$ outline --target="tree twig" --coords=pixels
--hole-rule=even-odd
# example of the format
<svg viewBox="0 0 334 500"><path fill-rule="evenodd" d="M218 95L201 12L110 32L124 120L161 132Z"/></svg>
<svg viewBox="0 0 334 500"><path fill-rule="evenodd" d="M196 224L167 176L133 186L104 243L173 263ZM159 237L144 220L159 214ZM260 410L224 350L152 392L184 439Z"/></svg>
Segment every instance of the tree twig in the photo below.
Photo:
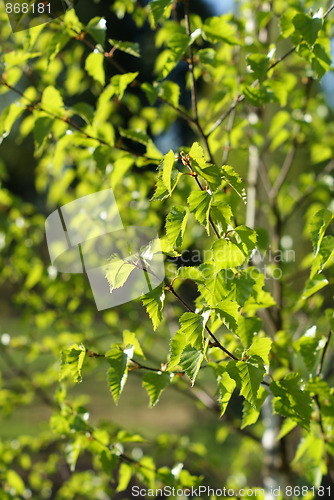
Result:
<svg viewBox="0 0 334 500"><path fill-rule="evenodd" d="M326 354L331 339L332 333L332 331L330 330L324 347L319 365L317 369L316 375L319 377L322 371Z"/></svg>

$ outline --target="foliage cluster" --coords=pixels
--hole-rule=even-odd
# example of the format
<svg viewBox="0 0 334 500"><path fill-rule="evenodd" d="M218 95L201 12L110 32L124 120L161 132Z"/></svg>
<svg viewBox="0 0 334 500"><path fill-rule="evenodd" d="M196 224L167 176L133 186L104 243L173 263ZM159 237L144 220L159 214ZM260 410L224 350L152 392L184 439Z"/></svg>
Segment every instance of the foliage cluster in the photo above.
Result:
<svg viewBox="0 0 334 500"><path fill-rule="evenodd" d="M134 34L131 41L114 39L108 18L94 17L84 23L73 8L54 21L13 35L1 5L1 82L0 152L12 144L29 144L34 154L34 175L36 203L30 203L11 188L8 156L0 163L1 283L28 324L26 333L2 334L0 404L4 415L10 415L23 405L34 405L38 398L52 410L49 429L36 435L0 442L0 498L110 499L131 497L130 484L140 484L152 489L167 485L182 489L222 481L214 472L224 464L201 443L162 434L151 446L139 433L116 427L113 422L91 423L84 398L71 387L92 374L103 364L111 394L117 405L129 378L138 373L153 408L165 392L175 389L197 400L201 408L223 418L214 446L221 447L230 459L224 466L224 483L232 488L264 486L268 477L278 484L320 485L333 466L334 401L332 340L333 308L330 298L333 282L334 253L332 187L334 121L319 82L331 66L330 45L333 6L325 10L323 1L284 0L239 2L237 12L204 19L190 11L191 1L153 0L147 5L130 0L114 0L110 14L124 23L131 21ZM49 263L44 238L44 217L58 206L110 187L114 190L123 224L157 228L166 260L166 278L162 284L136 302L98 313L84 277L57 272ZM112 290L124 286L135 265L111 262L106 273ZM182 265L182 253L196 248L205 256L199 265ZM269 423L275 427L277 441L267 444L261 437ZM228 453L230 429L237 433L236 450ZM184 141L164 148L181 129ZM143 252L141 266L149 277L150 263ZM153 61L149 78L147 60ZM295 258L284 259L291 249Z"/></svg>

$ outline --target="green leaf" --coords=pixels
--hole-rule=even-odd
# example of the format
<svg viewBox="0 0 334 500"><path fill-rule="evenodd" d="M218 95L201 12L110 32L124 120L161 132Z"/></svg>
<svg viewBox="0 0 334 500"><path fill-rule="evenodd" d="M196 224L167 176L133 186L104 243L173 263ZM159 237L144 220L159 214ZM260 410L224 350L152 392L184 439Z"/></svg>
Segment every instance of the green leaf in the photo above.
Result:
<svg viewBox="0 0 334 500"><path fill-rule="evenodd" d="M298 13L293 19L293 24L296 30L303 38L309 45L313 45L318 37L318 33L322 27L322 20L319 18L312 18L302 13Z"/></svg>
<svg viewBox="0 0 334 500"><path fill-rule="evenodd" d="M221 172L219 168L215 165L208 164L205 157L203 149L198 142L194 142L189 152L190 162L193 171L195 172L206 181L212 192L215 192L221 184Z"/></svg>
<svg viewBox="0 0 334 500"><path fill-rule="evenodd" d="M273 403L274 411L286 417L289 417L302 427L309 431L312 408L312 400L308 391L304 389L298 373L291 373L281 380L276 382L271 382L270 388L275 397Z"/></svg>
<svg viewBox="0 0 334 500"><path fill-rule="evenodd" d="M125 129L121 127L119 127L119 129L120 135L124 137L132 140L141 144L148 146L151 140L149 136L145 133L139 130L135 130Z"/></svg>
<svg viewBox="0 0 334 500"><path fill-rule="evenodd" d="M317 256L313 258L311 271L310 276L311 280L316 274L318 274L323 271L324 267L328 264L333 264L334 258L334 238L331 234L330 235L324 236L319 248Z"/></svg>
<svg viewBox="0 0 334 500"><path fill-rule="evenodd" d="M60 375L59 379L62 380L69 375L72 375L73 379L77 383L82 381L82 377L81 373L83 362L85 357L86 349L82 344L75 344L70 347L62 351L61 356L61 360Z"/></svg>
<svg viewBox="0 0 334 500"><path fill-rule="evenodd" d="M22 114L25 110L25 107L18 103L12 103L11 105L5 108L0 116L0 145L4 138L8 136L11 130L14 123Z"/></svg>
<svg viewBox="0 0 334 500"><path fill-rule="evenodd" d="M194 213L196 218L206 229L209 235L209 218L210 208L212 201L212 196L206 191L193 191L190 195L187 200L189 207L190 211Z"/></svg>
<svg viewBox="0 0 334 500"><path fill-rule="evenodd" d="M199 268L194 266L184 266L179 268L177 272L178 276L182 278L183 279L188 279L197 283L202 283L204 278Z"/></svg>
<svg viewBox="0 0 334 500"><path fill-rule="evenodd" d="M7 482L11 492L10 495L23 495L23 494L25 490L25 484L21 477L20 477L16 471L9 469L11 470L7 470L6 476L5 483Z"/></svg>
<svg viewBox="0 0 334 500"><path fill-rule="evenodd" d="M141 57L140 52L140 48L138 43L131 42L125 41L121 41L112 39L108 39L108 42L116 49L133 56L139 58Z"/></svg>
<svg viewBox="0 0 334 500"><path fill-rule="evenodd" d="M307 284L302 294L301 302L307 299L315 293L317 292L329 284L328 280L324 277L324 275L319 274L318 276L310 280L308 280Z"/></svg>
<svg viewBox="0 0 334 500"><path fill-rule="evenodd" d="M131 479L132 475L132 470L131 466L124 462L122 462L119 469L118 478L118 485L116 491L117 492L125 491L127 488Z"/></svg>
<svg viewBox="0 0 334 500"><path fill-rule="evenodd" d="M104 55L95 48L95 51L90 53L85 62L85 68L88 74L95 80L103 86L105 85L104 59Z"/></svg>
<svg viewBox="0 0 334 500"><path fill-rule="evenodd" d="M220 416L221 418L224 414L236 386L236 382L229 375L227 371L223 371L223 373L217 378L218 384L218 400L221 412Z"/></svg>
<svg viewBox="0 0 334 500"><path fill-rule="evenodd" d="M147 390L150 400L150 407L155 406L159 399L162 392L170 383L170 375L166 373L155 373L151 372L145 374L142 381L143 387Z"/></svg>
<svg viewBox="0 0 334 500"><path fill-rule="evenodd" d="M227 165L223 165L222 169L222 180L224 180L241 198L246 205L247 201L247 197L245 189L244 190L243 185L241 177L235 171L231 166Z"/></svg>
<svg viewBox="0 0 334 500"><path fill-rule="evenodd" d="M213 17L206 20L203 27L203 31L206 39L212 43L223 42L232 45L240 45L240 40L236 36L236 28L228 22L226 16L221 16L219 17Z"/></svg>
<svg viewBox="0 0 334 500"><path fill-rule="evenodd" d="M91 19L87 25L86 30L92 37L96 42L102 46L104 46L105 42L106 34L106 22L105 18L95 17Z"/></svg>
<svg viewBox="0 0 334 500"><path fill-rule="evenodd" d="M314 45L312 55L313 53L312 64L312 68L317 74L319 81L330 69L331 63L331 59L330 50L321 45L317 43Z"/></svg>
<svg viewBox="0 0 334 500"><path fill-rule="evenodd" d="M106 267L106 272L105 276L109 283L110 287L110 294L114 290L122 287L136 267L125 259L120 259L118 255L115 255L110 258Z"/></svg>
<svg viewBox="0 0 334 500"><path fill-rule="evenodd" d="M334 217L331 211L326 209L322 209L315 214L311 221L310 226L311 237L313 244L314 253L314 257L316 257L319 251L321 243L325 234L325 232L329 224L333 219Z"/></svg>
<svg viewBox="0 0 334 500"><path fill-rule="evenodd" d="M256 356L252 356L247 362L243 361L230 361L227 366L227 370L231 378L233 378L240 389L240 393L255 409L258 402L257 394L265 372L262 359Z"/></svg>
<svg viewBox="0 0 334 500"><path fill-rule="evenodd" d="M243 250L246 255L251 253L256 247L257 239L257 235L256 231L246 226L242 225L238 226L234 229L234 234L237 234L242 245Z"/></svg>
<svg viewBox="0 0 334 500"><path fill-rule="evenodd" d="M108 371L108 384L112 394L114 401L117 406L119 398L123 390L127 379L128 373L128 364L133 355L134 349L133 346L128 349L122 350L116 347L107 352L105 356L110 364L110 368Z"/></svg>
<svg viewBox="0 0 334 500"><path fill-rule="evenodd" d="M174 82L166 80L159 85L158 89L158 93L159 97L160 97L172 104L174 107L178 107L179 105L180 92L180 88L178 84Z"/></svg>
<svg viewBox="0 0 334 500"><path fill-rule="evenodd" d="M231 220L233 214L230 206L226 202L220 201L214 201L211 205L210 214L212 221L221 237L227 230L229 224Z"/></svg>
<svg viewBox="0 0 334 500"><path fill-rule="evenodd" d="M119 74L115 75L111 78L109 87L112 89L114 94L120 99L122 99L124 95L124 93L127 88L137 77L139 73L137 72L129 72L131 73Z"/></svg>
<svg viewBox="0 0 334 500"><path fill-rule="evenodd" d="M270 365L269 356L272 344L272 340L270 338L266 337L256 337L254 340L247 353L251 355L256 355L260 357L263 361L265 365L269 366Z"/></svg>
<svg viewBox="0 0 334 500"><path fill-rule="evenodd" d="M57 89L52 86L49 86L44 89L41 102L41 105L43 109L54 114L61 117L64 113L64 105L63 100L60 93Z"/></svg>
<svg viewBox="0 0 334 500"><path fill-rule="evenodd" d="M167 7L171 5L172 4L174 0L152 0L149 5L150 5L151 10L154 20L155 26L158 26L157 25L164 13Z"/></svg>
<svg viewBox="0 0 334 500"><path fill-rule="evenodd" d="M164 64L162 70L160 75L159 73L159 80L165 79L174 68L180 61L183 55L190 46L194 43L201 33L201 29L197 29L189 36L181 32L178 32L172 35L168 42L168 46L170 49L167 59Z"/></svg>
<svg viewBox="0 0 334 500"><path fill-rule="evenodd" d="M199 370L204 357L203 352L199 351L193 347L192 348L189 344L184 350L181 356L180 364L181 368L185 371L189 378L193 386Z"/></svg>
<svg viewBox="0 0 334 500"><path fill-rule="evenodd" d="M225 324L225 326L233 332L237 330L239 318L239 303L229 300L222 300L215 306L214 311L218 316L221 321Z"/></svg>
<svg viewBox="0 0 334 500"><path fill-rule="evenodd" d="M277 438L277 440L280 440L281 439L294 429L297 425L297 423L293 420L289 418L285 418L287 419L284 419L280 432Z"/></svg>
<svg viewBox="0 0 334 500"><path fill-rule="evenodd" d="M183 351L188 344L188 340L182 331L178 330L174 335L170 343L170 349L169 358L168 371L171 371L179 364L181 357Z"/></svg>
<svg viewBox="0 0 334 500"><path fill-rule="evenodd" d="M246 259L246 255L244 253L236 244L231 241L225 239L221 239L215 242L212 248L213 254L213 259L217 270L219 271L223 269L235 268L242 265Z"/></svg>
<svg viewBox="0 0 334 500"><path fill-rule="evenodd" d="M179 247L182 245L184 233L186 228L189 212L187 208L176 204L168 215L166 221L166 230L167 238L172 247Z"/></svg>
<svg viewBox="0 0 334 500"><path fill-rule="evenodd" d="M181 327L180 331L185 337L190 345L196 349L199 350L203 348L204 336L204 331L206 323L208 319L208 315L206 314L202 315L190 312L186 312L181 316L180 321Z"/></svg>
<svg viewBox="0 0 334 500"><path fill-rule="evenodd" d="M171 149L164 157L163 163L162 178L164 184L168 190L169 194L172 192L171 179L172 170L175 162L175 157L174 153Z"/></svg>
<svg viewBox="0 0 334 500"><path fill-rule="evenodd" d="M310 335L308 331L304 336L300 337L294 344L294 348L301 354L306 366L309 373L311 374L315 368L315 362L318 364L320 351L324 348L325 343L325 339L321 338L320 339Z"/></svg>
<svg viewBox="0 0 334 500"><path fill-rule="evenodd" d="M248 348L252 344L255 333L259 332L262 326L262 322L259 318L255 317L247 317L239 316L238 327L235 333L238 335L244 346L244 347Z"/></svg>
<svg viewBox="0 0 334 500"><path fill-rule="evenodd" d="M274 93L269 89L267 89L265 85L261 85L260 87L255 88L251 86L246 87L244 90L244 94L248 102L254 106L259 107L266 103L273 101L275 97Z"/></svg>
<svg viewBox="0 0 334 500"><path fill-rule="evenodd" d="M163 315L162 314L163 308L164 306L165 294L162 286L159 286L147 294L143 296L141 300L147 311L152 321L154 330L156 329L162 320Z"/></svg>
<svg viewBox="0 0 334 500"><path fill-rule="evenodd" d="M243 405L243 412L241 429L244 429L245 427L256 423L259 417L261 408L265 400L269 393L260 385L257 395L257 400L254 408L245 398Z"/></svg>
<svg viewBox="0 0 334 500"><path fill-rule="evenodd" d="M37 151L44 146L54 125L54 121L51 117L47 116L41 116L36 119L33 131L34 135L36 153Z"/></svg>
<svg viewBox="0 0 334 500"><path fill-rule="evenodd" d="M94 119L94 108L89 104L85 102L79 102L72 106L72 110L82 118L89 124L92 124Z"/></svg>
<svg viewBox="0 0 334 500"><path fill-rule="evenodd" d="M134 355L139 356L145 359L145 356L143 351L137 338L136 334L128 330L124 330L123 333L123 342L124 346L130 345L134 347Z"/></svg>
<svg viewBox="0 0 334 500"><path fill-rule="evenodd" d="M170 194L164 183L162 179L162 174L160 173L157 180L155 192L153 198L152 196L152 201L160 200L160 201L165 199L170 196ZM182 174L176 170L172 170L171 177L171 184L172 186L171 191L173 192L178 183L179 180Z"/></svg>
<svg viewBox="0 0 334 500"><path fill-rule="evenodd" d="M247 61L251 68L254 74L254 77L260 81L262 81L265 77L268 69L270 65L270 60L266 55L262 54L252 54L247 57Z"/></svg>

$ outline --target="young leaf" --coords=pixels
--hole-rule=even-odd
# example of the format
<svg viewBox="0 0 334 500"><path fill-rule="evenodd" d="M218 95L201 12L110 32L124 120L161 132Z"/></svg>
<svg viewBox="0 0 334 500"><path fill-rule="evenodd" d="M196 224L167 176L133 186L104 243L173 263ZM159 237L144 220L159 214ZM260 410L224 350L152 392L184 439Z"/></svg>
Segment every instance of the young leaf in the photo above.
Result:
<svg viewBox="0 0 334 500"><path fill-rule="evenodd" d="M172 371L177 365L179 365L182 353L188 344L188 340L182 332L179 329L174 335L170 343L170 349L169 358L168 371Z"/></svg>
<svg viewBox="0 0 334 500"><path fill-rule="evenodd" d="M256 356L252 356L247 362L241 361L230 361L227 366L227 370L231 378L235 380L237 385L241 388L240 394L244 396L255 409L258 403L257 394L265 372L262 359Z"/></svg>
<svg viewBox="0 0 334 500"><path fill-rule="evenodd" d="M136 268L132 263L125 260L119 258L118 255L114 255L110 258L106 268L106 272L105 276L109 283L110 287L110 294L114 290L122 287L125 283L132 272Z"/></svg>
<svg viewBox="0 0 334 500"><path fill-rule="evenodd" d="M315 214L310 224L311 238L312 238L314 253L314 257L316 257L319 251L321 243L323 239L326 230L329 224L333 219L333 214L330 210L322 209Z"/></svg>
<svg viewBox="0 0 334 500"><path fill-rule="evenodd" d="M144 375L142 383L144 388L147 390L150 400L150 407L155 406L159 399L162 392L170 383L170 375L166 373L157 373L149 372Z"/></svg>
<svg viewBox="0 0 334 500"><path fill-rule="evenodd" d="M247 197L246 192L243 186L241 178L230 165L223 165L222 168L222 180L224 180L242 199L245 204L247 203Z"/></svg>
<svg viewBox="0 0 334 500"><path fill-rule="evenodd" d="M128 486L132 476L132 469L130 465L124 462L122 462L119 469L118 478L118 485L116 491L116 492L120 492L126 490Z"/></svg>
<svg viewBox="0 0 334 500"><path fill-rule="evenodd" d="M189 378L193 386L199 370L204 357L204 353L188 345L184 350L181 356L180 364L181 368L185 371Z"/></svg>
<svg viewBox="0 0 334 500"><path fill-rule="evenodd" d="M221 236L225 233L233 215L230 205L223 201L219 201L215 200L211 205L210 215L215 226L220 236Z"/></svg>
<svg viewBox="0 0 334 500"><path fill-rule="evenodd" d="M112 39L108 39L108 41L114 48L123 52L131 55L135 57L140 58L140 48L138 43L136 43L125 41L121 41Z"/></svg>
<svg viewBox="0 0 334 500"><path fill-rule="evenodd" d="M172 209L168 215L166 221L166 230L167 238L172 247L181 247L185 230L189 214L189 210L185 207L179 205L175 205Z"/></svg>
<svg viewBox="0 0 334 500"><path fill-rule="evenodd" d="M212 17L206 20L203 29L204 34L207 40L213 43L219 42L223 42L232 45L240 45L240 40L236 36L236 28L232 25L227 22L226 16L221 16L219 17Z"/></svg>
<svg viewBox="0 0 334 500"><path fill-rule="evenodd" d="M238 327L235 333L238 335L245 348L248 348L252 343L255 333L259 332L262 326L262 322L259 318L255 317L249 317L239 316Z"/></svg>
<svg viewBox="0 0 334 500"><path fill-rule="evenodd" d="M330 235L324 236L319 248L317 256L313 259L311 271L310 276L311 280L317 274L321 273L326 265L331 265L331 261L333 264L334 258L334 238L331 234Z"/></svg>
<svg viewBox="0 0 334 500"><path fill-rule="evenodd" d="M266 337L256 337L248 350L247 354L259 356L263 361L265 365L269 366L270 363L269 358L269 354L271 349L272 341L270 338Z"/></svg>
<svg viewBox="0 0 334 500"><path fill-rule="evenodd" d="M247 61L251 68L254 74L255 79L259 79L260 81L264 79L268 69L270 65L270 60L266 55L262 54L252 54L247 57Z"/></svg>
<svg viewBox="0 0 334 500"><path fill-rule="evenodd" d="M271 382L270 388L275 397L273 403L274 411L286 417L289 417L302 427L309 431L312 408L312 400L308 391L303 388L301 383L299 373L291 373L281 380L276 382Z"/></svg>
<svg viewBox="0 0 334 500"><path fill-rule="evenodd" d="M229 240L224 239L220 239L214 243L212 248L213 254L213 259L217 270L219 271L223 269L235 268L242 265L246 258L245 254L236 244Z"/></svg>
<svg viewBox="0 0 334 500"><path fill-rule="evenodd" d="M95 17L91 19L87 25L86 29L87 31L92 37L96 42L102 46L104 46L105 42L106 34L106 19L98 17Z"/></svg>
<svg viewBox="0 0 334 500"><path fill-rule="evenodd" d="M152 321L154 330L156 329L162 320L163 315L162 314L163 308L164 306L165 294L162 286L159 286L153 290L142 297L142 302L146 309Z"/></svg>
<svg viewBox="0 0 334 500"><path fill-rule="evenodd" d="M313 45L318 37L318 33L322 27L322 20L316 17L312 18L305 14L299 12L293 19L293 24L296 30L309 45Z"/></svg>
<svg viewBox="0 0 334 500"><path fill-rule="evenodd" d="M210 208L212 201L212 196L206 191L193 191L190 195L187 200L189 207L190 211L194 213L197 220L205 227L209 235L209 218Z"/></svg>
<svg viewBox="0 0 334 500"><path fill-rule="evenodd" d="M245 399L243 403L243 413L241 429L244 429L245 427L256 423L260 414L260 410L265 400L269 393L260 385L257 395L257 401L255 407L254 407Z"/></svg>
<svg viewBox="0 0 334 500"><path fill-rule="evenodd" d="M237 330L239 318L239 303L229 300L222 300L215 306L214 311L218 316L220 320L224 323L227 328L234 332Z"/></svg>
<svg viewBox="0 0 334 500"><path fill-rule="evenodd" d="M96 51L91 52L87 58L85 62L85 68L87 72L92 78L98 82L103 86L105 85L105 81L104 60L104 54L96 50Z"/></svg>
<svg viewBox="0 0 334 500"><path fill-rule="evenodd" d="M81 372L84 359L85 358L86 348L81 344L79 345L75 344L70 347L62 351L61 355L60 380L63 380L66 376L71 375L76 383L81 382L82 378Z"/></svg>
<svg viewBox="0 0 334 500"><path fill-rule="evenodd" d="M178 269L177 274L180 278L187 279L195 282L196 283L202 283L204 279L204 278L199 268L194 266L183 266Z"/></svg>
<svg viewBox="0 0 334 500"><path fill-rule="evenodd" d="M117 406L119 398L123 390L127 379L128 373L128 361L132 358L134 350L133 346L129 349L125 349L124 351L116 347L112 348L111 350L106 353L106 358L109 362L111 367L108 372L108 382L114 401Z"/></svg>
<svg viewBox="0 0 334 500"><path fill-rule="evenodd" d="M190 345L196 349L199 350L203 348L204 336L204 330L207 319L207 317L203 317L202 315L190 312L187 312L182 315L180 319L181 327L180 331L185 337Z"/></svg>
<svg viewBox="0 0 334 500"><path fill-rule="evenodd" d="M220 416L221 418L224 414L236 386L236 382L229 375L227 371L225 371L217 378L218 384L218 400L221 412Z"/></svg>
<svg viewBox="0 0 334 500"><path fill-rule="evenodd" d="M170 195L172 191L171 180L171 175L172 171L175 161L175 157L174 153L171 149L164 157L163 163L162 178L164 184L168 190L168 191Z"/></svg>
<svg viewBox="0 0 334 500"><path fill-rule="evenodd" d="M137 338L136 334L128 330L124 330L123 333L123 342L124 346L130 345L134 347L134 355L141 357L145 360L145 356L143 351Z"/></svg>
<svg viewBox="0 0 334 500"><path fill-rule="evenodd" d="M154 19L155 27L156 27L160 19L163 15L166 8L172 4L174 0L152 0L149 5L150 5L151 11Z"/></svg>
<svg viewBox="0 0 334 500"><path fill-rule="evenodd" d="M63 116L65 108L64 107L64 103L60 93L54 86L49 86L44 89L42 97L41 104L42 108L59 116Z"/></svg>

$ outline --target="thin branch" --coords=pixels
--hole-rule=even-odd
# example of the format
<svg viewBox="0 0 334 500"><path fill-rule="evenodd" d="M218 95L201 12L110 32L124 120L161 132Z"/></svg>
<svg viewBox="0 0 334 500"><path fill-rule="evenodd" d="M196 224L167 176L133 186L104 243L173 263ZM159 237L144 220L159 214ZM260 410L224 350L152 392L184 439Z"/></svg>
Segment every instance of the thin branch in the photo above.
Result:
<svg viewBox="0 0 334 500"><path fill-rule="evenodd" d="M323 350L321 358L316 374L319 377L322 371L326 354L331 339L332 333L331 329L327 338L326 343Z"/></svg>
<svg viewBox="0 0 334 500"><path fill-rule="evenodd" d="M198 122L197 99L198 101L197 95L197 91L195 78L194 73L194 62L192 46L190 43L189 50L189 67L191 84L192 107L194 119L197 123ZM187 35L190 37L191 34L189 6L189 0L184 0L185 22Z"/></svg>
<svg viewBox="0 0 334 500"><path fill-rule="evenodd" d="M264 163L263 159L260 159L259 164L259 171L260 175L265 191L267 195L268 199L270 199L270 193L272 189L272 188L268 175L267 170Z"/></svg>
<svg viewBox="0 0 334 500"><path fill-rule="evenodd" d="M272 200L277 197L277 196L282 185L287 176L293 162L295 155L296 151L296 147L297 146L293 145L286 157L283 164L279 174L269 194L270 195L270 199Z"/></svg>
<svg viewBox="0 0 334 500"><path fill-rule="evenodd" d="M235 108L234 108L229 117L229 119L226 131L227 133L227 138L225 143L222 161L223 165L227 164L229 154L231 134L233 126L236 113Z"/></svg>
<svg viewBox="0 0 334 500"><path fill-rule="evenodd" d="M300 208L305 201L316 191L319 186L317 184L325 175L330 174L334 167L334 157L327 165L323 171L317 175L313 184L309 186L305 193L299 198L295 202L292 207L290 211L282 220L282 224L285 225L286 223L295 212L299 208Z"/></svg>

